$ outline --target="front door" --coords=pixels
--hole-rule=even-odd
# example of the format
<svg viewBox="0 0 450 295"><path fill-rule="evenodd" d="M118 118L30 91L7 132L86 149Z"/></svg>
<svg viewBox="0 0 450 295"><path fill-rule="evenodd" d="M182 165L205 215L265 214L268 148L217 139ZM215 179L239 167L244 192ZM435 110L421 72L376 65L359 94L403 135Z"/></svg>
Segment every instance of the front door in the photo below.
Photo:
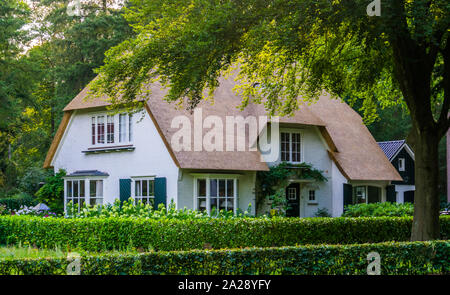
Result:
<svg viewBox="0 0 450 295"><path fill-rule="evenodd" d="M300 193L300 184L298 183L291 183L286 189L287 208L286 212L286 216L289 217L299 217Z"/></svg>

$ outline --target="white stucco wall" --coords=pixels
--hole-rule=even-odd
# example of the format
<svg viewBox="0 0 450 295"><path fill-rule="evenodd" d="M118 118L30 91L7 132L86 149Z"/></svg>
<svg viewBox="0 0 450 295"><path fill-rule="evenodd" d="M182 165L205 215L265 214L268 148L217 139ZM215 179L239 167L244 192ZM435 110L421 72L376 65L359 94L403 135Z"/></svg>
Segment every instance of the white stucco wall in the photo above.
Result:
<svg viewBox="0 0 450 295"><path fill-rule="evenodd" d="M409 191L415 191L415 185L395 185L396 197L396 202L399 203L404 203L404 192Z"/></svg>
<svg viewBox="0 0 450 295"><path fill-rule="evenodd" d="M104 203L114 201L114 199L119 198L119 179L128 178L135 176L145 176L166 177L167 181L167 203L172 199L177 202L177 190L178 168L175 164L166 148L162 139L147 112L144 111L133 115L133 141L134 151L127 151L92 154L87 155L82 152L91 147L91 118L92 114L97 114L102 111L78 111L73 114L54 157L52 163L55 170L64 169L70 174L78 170L98 170L110 174L104 181ZM121 145L118 141L118 116L116 116L115 127L116 130L115 145Z"/></svg>
<svg viewBox="0 0 450 295"><path fill-rule="evenodd" d="M335 182L339 182L342 187L342 179L336 178L335 180L332 168L333 163L328 154L328 147L316 126L299 125L296 127L280 127L280 132L287 131L285 132L293 131L301 133L301 149L303 153L302 157L302 161L311 165L316 169L321 170L328 181L324 182L300 183L300 217L313 217L318 209L326 208L330 214L334 214L334 210L333 206L336 205L333 199L334 194L332 189L339 186ZM316 202L310 202L309 200L309 190L316 190ZM274 166L280 164L281 160L281 153L277 160L267 164L270 166ZM270 142L270 129L269 127L268 136ZM264 152L262 157L265 157Z"/></svg>
<svg viewBox="0 0 450 295"><path fill-rule="evenodd" d="M331 180L332 186L332 212L331 210L332 217L338 217L342 215L344 207L344 191L343 187L344 187L343 183L347 183L347 179L342 174L335 163L333 161L332 163L332 170L331 168L332 174L332 182Z"/></svg>

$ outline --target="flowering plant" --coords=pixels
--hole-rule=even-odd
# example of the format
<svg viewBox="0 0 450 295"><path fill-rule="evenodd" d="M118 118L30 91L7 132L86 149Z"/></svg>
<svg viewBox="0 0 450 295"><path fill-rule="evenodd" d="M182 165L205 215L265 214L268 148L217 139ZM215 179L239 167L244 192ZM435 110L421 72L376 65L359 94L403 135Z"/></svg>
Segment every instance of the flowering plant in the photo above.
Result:
<svg viewBox="0 0 450 295"><path fill-rule="evenodd" d="M55 217L57 216L56 213L45 210L39 210L33 207L21 206L19 210L14 213L17 215L29 215L45 217Z"/></svg>

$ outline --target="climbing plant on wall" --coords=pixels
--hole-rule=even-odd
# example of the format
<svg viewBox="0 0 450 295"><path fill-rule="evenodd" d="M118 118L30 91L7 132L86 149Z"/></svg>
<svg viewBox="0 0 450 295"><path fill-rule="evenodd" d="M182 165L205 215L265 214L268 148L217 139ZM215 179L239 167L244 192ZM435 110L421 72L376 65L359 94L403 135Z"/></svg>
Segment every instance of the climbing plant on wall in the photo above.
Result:
<svg viewBox="0 0 450 295"><path fill-rule="evenodd" d="M320 182L325 182L327 179L320 170L313 168L312 164L304 163L295 164L283 162L278 165L270 167L270 171L259 171L257 174L257 186L256 197L257 195L256 203L258 209L264 201L269 200L271 204L271 209L274 209L272 214L276 213L284 216L287 208L287 202L285 196L285 189L289 184L289 179L295 179L314 180Z"/></svg>

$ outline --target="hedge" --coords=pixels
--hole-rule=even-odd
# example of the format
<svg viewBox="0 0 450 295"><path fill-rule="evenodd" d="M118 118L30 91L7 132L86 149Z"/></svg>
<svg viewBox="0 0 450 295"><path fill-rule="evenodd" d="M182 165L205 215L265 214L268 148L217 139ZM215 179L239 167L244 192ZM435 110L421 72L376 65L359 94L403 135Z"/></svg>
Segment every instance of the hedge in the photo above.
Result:
<svg viewBox="0 0 450 295"><path fill-rule="evenodd" d="M190 219L186 220L166 219L159 220L124 218L86 218L78 219L48 218L25 216L0 216L0 244L12 245L16 244L36 246L40 248L81 249L88 251L111 250L122 250L127 248L131 245L136 248L151 249L162 251L185 250L209 248L217 249L226 248L293 246L303 244L339 244L372 243L388 241L409 241L412 218L406 217L341 218L290 218L276 217L272 218L206 219ZM450 216L441 216L441 238L447 240L450 236Z"/></svg>
<svg viewBox="0 0 450 295"><path fill-rule="evenodd" d="M4 205L10 210L15 210L13 211L19 210L21 206L34 206L37 204L37 200L33 199L31 196L23 195L18 195L18 196L6 198L0 198L0 205Z"/></svg>
<svg viewBox="0 0 450 295"><path fill-rule="evenodd" d="M450 274L450 260L448 256L450 252L450 241L424 242L402 243L390 242L378 244L346 245L317 245L274 248L258 248L219 250L201 250L162 252L152 252L137 254L100 254L81 257L80 262L81 274L88 275L149 274L180 274L184 275L235 274L305 274L309 275L326 274L367 274L368 261L366 256L371 252L378 252L380 256L381 275L400 274L406 275L415 274ZM71 260L64 258L39 258L27 259L7 258L0 261L0 274L66 274L66 269Z"/></svg>

